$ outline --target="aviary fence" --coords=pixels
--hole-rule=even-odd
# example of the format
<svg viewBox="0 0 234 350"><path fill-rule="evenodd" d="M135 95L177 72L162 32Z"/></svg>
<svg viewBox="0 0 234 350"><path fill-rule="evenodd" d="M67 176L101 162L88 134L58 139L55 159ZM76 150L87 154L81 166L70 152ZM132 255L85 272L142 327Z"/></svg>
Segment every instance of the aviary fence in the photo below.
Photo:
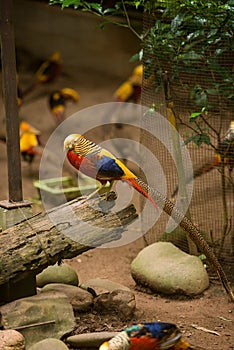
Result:
<svg viewBox="0 0 234 350"><path fill-rule="evenodd" d="M179 175L172 157L161 143L155 139L151 142L148 134L142 131L141 136L141 143L149 145L152 152L157 155L167 180L167 196L175 200L180 193L179 201L184 201L193 181L193 190L188 212L193 222L199 226L208 242L214 249L219 259L229 265L229 270L233 270L234 254L234 181L233 173L234 157L234 129L228 143L223 141L231 122L234 118L233 112L234 102L233 73L234 69L233 62L234 55L232 38L234 9L228 10L228 6L214 6L208 9L209 3L197 6L179 6L179 2L173 1L155 1L155 6L145 13L143 19L144 45L143 56L144 74L142 98L142 104L157 111L175 126L182 137L189 151L193 164L194 175L191 179L185 178L181 180L181 175L186 164L177 164ZM162 233L161 227L165 227L166 216L162 215L160 219L148 233L146 237L149 243L159 240L170 240L185 250L189 250L188 242L184 233L178 228L169 232ZM175 191L179 183L179 192ZM146 117L143 124L148 122Z"/></svg>

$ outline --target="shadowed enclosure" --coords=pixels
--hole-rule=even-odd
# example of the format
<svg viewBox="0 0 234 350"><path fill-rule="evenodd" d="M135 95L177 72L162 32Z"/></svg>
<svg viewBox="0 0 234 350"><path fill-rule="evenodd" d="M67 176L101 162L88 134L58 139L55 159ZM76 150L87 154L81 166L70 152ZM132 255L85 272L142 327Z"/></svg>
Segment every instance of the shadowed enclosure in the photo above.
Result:
<svg viewBox="0 0 234 350"><path fill-rule="evenodd" d="M217 14L214 8L206 12L204 3L203 10L190 6L182 8L180 13L176 9L176 4L168 1L156 1L155 6L151 11L143 16L144 44L144 54L143 58L144 70L144 76L142 98L142 104L159 112L173 124L183 138L188 149L193 163L194 173L193 179L184 177L184 168L186 164L181 157L176 138L171 137L175 150L174 157L177 161L177 170L174 161L165 149L159 142L150 140L149 136L143 132L141 136L142 143L149 146L159 159L166 175L168 188L168 198L176 199L182 204L191 189L189 185L193 184L193 192L188 214L194 223L198 225L209 243L231 273L233 268L234 236L234 226L233 215L234 201L233 162L234 152L233 137L230 145L224 150L223 140L233 119L233 84L232 80L233 70L233 52L231 46L231 19L225 8ZM147 235L149 243L159 239L172 241L183 249L188 250L188 243L186 237L180 229L161 235L158 221ZM169 9L165 14L163 10L167 5ZM157 186L157 175L155 175L155 186ZM179 195L175 190L179 184ZM143 124L149 121L145 118ZM178 2L177 9L180 7Z"/></svg>

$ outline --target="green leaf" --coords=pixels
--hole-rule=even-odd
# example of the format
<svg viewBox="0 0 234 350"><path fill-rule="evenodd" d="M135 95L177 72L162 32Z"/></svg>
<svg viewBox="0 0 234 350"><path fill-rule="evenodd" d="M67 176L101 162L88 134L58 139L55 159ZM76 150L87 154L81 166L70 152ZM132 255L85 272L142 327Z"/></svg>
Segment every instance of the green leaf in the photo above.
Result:
<svg viewBox="0 0 234 350"><path fill-rule="evenodd" d="M69 7L69 6L73 6L74 8L78 8L80 4L80 0L63 0L62 3L62 8Z"/></svg>
<svg viewBox="0 0 234 350"><path fill-rule="evenodd" d="M191 113L189 117L190 120L194 120L202 114L202 112L193 112L195 113Z"/></svg>
<svg viewBox="0 0 234 350"><path fill-rule="evenodd" d="M203 55L201 54L199 54L194 51L190 51L190 52L183 54L182 54L179 56L180 60L199 60L203 58Z"/></svg>
<svg viewBox="0 0 234 350"><path fill-rule="evenodd" d="M208 145L210 145L210 139L209 135L205 134L196 134L184 141L185 146L186 145L191 142L195 143L199 148L203 143L204 143Z"/></svg>
<svg viewBox="0 0 234 350"><path fill-rule="evenodd" d="M129 62L132 62L141 61L143 56L143 50L141 50L141 51L135 54L130 58Z"/></svg>
<svg viewBox="0 0 234 350"><path fill-rule="evenodd" d="M205 106L203 107L202 108L201 112L207 114L207 111Z"/></svg>
<svg viewBox="0 0 234 350"><path fill-rule="evenodd" d="M202 254L198 256L200 260L206 260L206 258L205 254Z"/></svg>
<svg viewBox="0 0 234 350"><path fill-rule="evenodd" d="M114 13L117 11L113 8L105 8L107 9L103 10L103 14L105 15Z"/></svg>
<svg viewBox="0 0 234 350"><path fill-rule="evenodd" d="M207 94L205 90L199 85L195 85L190 92L190 96L192 100L193 99L196 105L203 106L207 106L208 102Z"/></svg>
<svg viewBox="0 0 234 350"><path fill-rule="evenodd" d="M140 6L141 2L141 1L135 1L134 3L137 10L139 6Z"/></svg>
<svg viewBox="0 0 234 350"><path fill-rule="evenodd" d="M216 28L217 29L212 29L207 33L207 37L209 38L213 36L217 33L218 29Z"/></svg>
<svg viewBox="0 0 234 350"><path fill-rule="evenodd" d="M219 93L218 89L212 88L210 88L206 90L208 94L213 95L218 95Z"/></svg>
<svg viewBox="0 0 234 350"><path fill-rule="evenodd" d="M182 24L184 17L183 13L178 13L180 14L177 14L175 18L172 20L171 25L171 30L172 32L176 32L180 25Z"/></svg>

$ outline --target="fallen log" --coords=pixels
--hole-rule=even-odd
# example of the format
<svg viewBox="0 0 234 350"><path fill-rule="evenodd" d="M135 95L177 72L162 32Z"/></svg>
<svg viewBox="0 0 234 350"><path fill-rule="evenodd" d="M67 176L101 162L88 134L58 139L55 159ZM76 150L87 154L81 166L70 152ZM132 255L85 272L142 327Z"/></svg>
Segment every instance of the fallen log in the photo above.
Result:
<svg viewBox="0 0 234 350"><path fill-rule="evenodd" d="M62 260L72 258L88 250L96 247L108 242L120 239L125 230L125 226L132 222L137 216L135 207L131 205L116 213L113 213L109 211L112 202L96 198L85 202L78 199L47 212L41 213L23 221L16 225L0 233L0 286L12 280L16 281L24 278L31 274L38 274L46 267Z"/></svg>

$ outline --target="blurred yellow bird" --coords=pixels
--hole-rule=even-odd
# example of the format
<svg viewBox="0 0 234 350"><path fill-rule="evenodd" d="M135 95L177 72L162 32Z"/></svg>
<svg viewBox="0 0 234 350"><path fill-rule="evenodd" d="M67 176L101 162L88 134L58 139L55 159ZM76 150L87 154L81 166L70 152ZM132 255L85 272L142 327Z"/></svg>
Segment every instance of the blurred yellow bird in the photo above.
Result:
<svg viewBox="0 0 234 350"><path fill-rule="evenodd" d="M41 132L32 126L28 123L24 121L23 120L20 124L20 150L23 160L31 164L36 154L41 155L41 153L40 149L41 143L40 138Z"/></svg>
<svg viewBox="0 0 234 350"><path fill-rule="evenodd" d="M139 100L141 96L142 81L143 75L143 65L139 65L134 68L134 69L131 76L124 82L120 85L118 89L114 92L114 97L117 102L127 102L131 101L136 103L140 101Z"/></svg>

